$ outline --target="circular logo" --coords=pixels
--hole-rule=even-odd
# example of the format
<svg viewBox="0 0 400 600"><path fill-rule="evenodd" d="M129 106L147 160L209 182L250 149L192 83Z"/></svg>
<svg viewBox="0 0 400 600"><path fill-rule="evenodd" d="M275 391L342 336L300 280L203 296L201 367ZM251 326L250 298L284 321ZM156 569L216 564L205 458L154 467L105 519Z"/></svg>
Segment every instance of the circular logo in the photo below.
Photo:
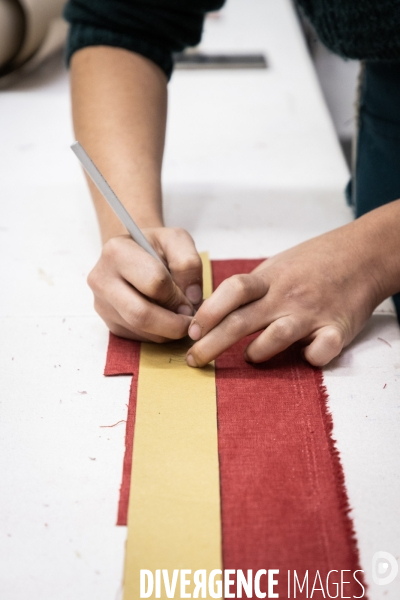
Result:
<svg viewBox="0 0 400 600"><path fill-rule="evenodd" d="M382 586L391 583L396 577L399 569L397 561L393 555L384 551L380 551L373 554L372 565L372 574L374 583Z"/></svg>

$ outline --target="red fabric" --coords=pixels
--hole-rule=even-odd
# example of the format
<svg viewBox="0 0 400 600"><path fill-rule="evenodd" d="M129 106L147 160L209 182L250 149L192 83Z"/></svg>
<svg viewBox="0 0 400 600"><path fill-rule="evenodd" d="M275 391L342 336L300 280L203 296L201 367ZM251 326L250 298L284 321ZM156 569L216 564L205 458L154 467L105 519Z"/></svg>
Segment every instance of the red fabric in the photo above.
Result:
<svg viewBox="0 0 400 600"><path fill-rule="evenodd" d="M140 344L129 340L120 338L110 333L109 343L106 364L104 372L105 376L120 375L132 375L127 416L125 440L125 449L117 518L117 525L126 525L129 500L131 474L133 453L133 445L136 409L137 388L140 353Z"/></svg>
<svg viewBox="0 0 400 600"><path fill-rule="evenodd" d="M327 406L321 370L312 368L300 358L298 349L292 348L262 365L251 365L243 362L243 350L252 338L241 341L216 360L216 380L218 400L218 431L222 506L223 562L225 569L280 569L278 592L280 598L287 598L286 572L295 568L302 582L307 569L311 580L311 588L318 569L324 582L330 569L355 571L360 568L352 524L348 514L348 503L340 461L331 436L332 422ZM227 277L239 272L249 272L257 265L258 261L213 261L214 289ZM344 586L343 596L360 596L363 588L356 584ZM324 598L322 591L316 591L311 598ZM350 580L350 574L346 572L344 580ZM335 586L329 592L335 596ZM307 597L297 592L297 598Z"/></svg>
<svg viewBox="0 0 400 600"><path fill-rule="evenodd" d="M332 584L340 580L340 570L347 570L344 578L343 597L361 596L362 588L353 580L352 573L360 568L358 554L340 459L331 436L332 420L327 408L327 398L320 370L312 368L301 359L296 348L292 348L263 365L248 365L242 358L244 347L250 342L246 338L216 360L218 427L222 512L223 569L254 569L279 569L278 586L274 588L281 599L294 597L292 582L290 597L287 590L287 571L296 570L301 584L307 569L309 574L308 596L297 588L297 598L311 597L315 600L327 597L326 576L331 569L339 571L331 576ZM111 336L105 374L134 372L128 416L126 448L117 524L126 524L131 466L139 348L139 344ZM237 273L250 272L260 260L213 261L214 289L225 278ZM310 592L318 570L325 590ZM267 592L266 577L261 577L261 590ZM336 588L331 585L330 594L335 598ZM356 577L363 582L360 572Z"/></svg>
<svg viewBox="0 0 400 600"><path fill-rule="evenodd" d="M108 376L123 375L134 375L137 381L140 353L140 344L127 339L118 337L110 333L106 363L104 371L104 375Z"/></svg>

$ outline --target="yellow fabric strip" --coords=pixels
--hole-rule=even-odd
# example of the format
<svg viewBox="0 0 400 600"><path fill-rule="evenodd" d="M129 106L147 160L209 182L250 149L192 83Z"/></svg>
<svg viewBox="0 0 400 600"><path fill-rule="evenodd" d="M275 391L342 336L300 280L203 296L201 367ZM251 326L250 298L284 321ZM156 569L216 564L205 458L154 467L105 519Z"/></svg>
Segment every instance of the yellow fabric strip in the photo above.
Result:
<svg viewBox="0 0 400 600"><path fill-rule="evenodd" d="M142 344L141 348L129 507L124 582L124 600L136 600L140 598L140 569L152 571L154 579L152 598L167 598L162 571L160 575L160 594L157 593L156 570L168 570L168 582L173 581L173 570L186 569L192 572L185 577L192 582L184 590L193 595L195 570L205 569L208 575L213 569L222 569L219 474L217 436L215 371L213 364L204 369L193 369L186 366L185 355L190 343L185 340L166 345ZM212 290L211 266L207 255L203 255L204 296L209 296ZM174 598L181 598L181 573L179 573Z"/></svg>

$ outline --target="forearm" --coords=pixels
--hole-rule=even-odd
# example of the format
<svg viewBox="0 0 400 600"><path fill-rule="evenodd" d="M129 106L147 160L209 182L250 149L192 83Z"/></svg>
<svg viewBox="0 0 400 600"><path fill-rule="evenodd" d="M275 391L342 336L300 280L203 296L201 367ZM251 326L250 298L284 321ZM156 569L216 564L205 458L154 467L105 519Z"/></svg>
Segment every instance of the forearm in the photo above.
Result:
<svg viewBox="0 0 400 600"><path fill-rule="evenodd" d="M152 62L138 55L123 49L99 46L84 48L73 55L71 62L71 77L73 120L76 139L81 142L138 225L142 227L153 227L162 226L161 170L165 135L167 96L167 81L163 72ZM89 181L90 188L98 218L103 242L126 231L93 184Z"/></svg>
<svg viewBox="0 0 400 600"><path fill-rule="evenodd" d="M374 210L353 222L350 226L354 233L354 247L363 255L365 260L364 264L377 283L378 302L400 291L400 199Z"/></svg>

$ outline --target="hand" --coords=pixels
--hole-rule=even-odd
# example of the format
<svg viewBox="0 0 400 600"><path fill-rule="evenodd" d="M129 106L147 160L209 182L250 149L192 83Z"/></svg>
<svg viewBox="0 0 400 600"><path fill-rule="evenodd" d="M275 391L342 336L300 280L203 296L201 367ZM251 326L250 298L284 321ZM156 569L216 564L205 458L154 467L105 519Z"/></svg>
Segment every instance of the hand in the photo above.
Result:
<svg viewBox="0 0 400 600"><path fill-rule="evenodd" d="M88 277L88 283L94 294L94 307L111 331L116 335L142 341L163 342L184 337L187 333L194 310L202 301L202 264L192 239L185 230L159 227L143 229L144 234L169 269L152 257L132 240L128 235L113 237L105 243L100 259Z"/></svg>
<svg viewBox="0 0 400 600"><path fill-rule="evenodd" d="M190 326L189 335L196 342L187 354L187 363L191 366L204 366L236 342L249 334L262 330L261 334L249 344L245 352L245 360L258 363L267 360L301 339L305 346L304 356L314 366L324 366L340 353L343 347L349 344L360 331L375 308L385 297L377 276L382 269L376 268L377 248L370 248L360 233L360 226L358 221L306 242L266 260L250 274L234 276L224 281L198 311Z"/></svg>

